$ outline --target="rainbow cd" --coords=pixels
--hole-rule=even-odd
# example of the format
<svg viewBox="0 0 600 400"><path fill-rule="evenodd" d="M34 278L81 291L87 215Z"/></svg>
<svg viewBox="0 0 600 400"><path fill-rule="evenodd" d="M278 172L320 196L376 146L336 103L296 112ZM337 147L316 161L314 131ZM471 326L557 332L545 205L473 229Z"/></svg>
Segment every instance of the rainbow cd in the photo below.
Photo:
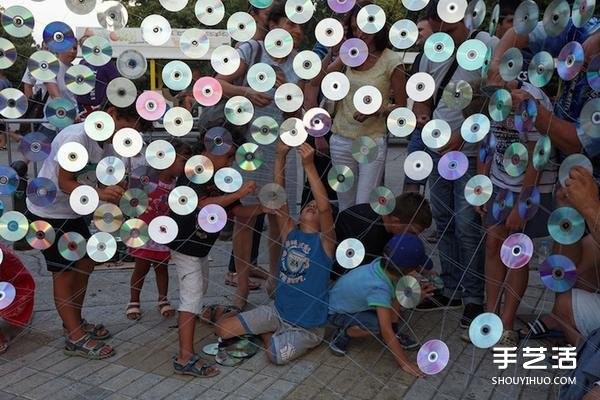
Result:
<svg viewBox="0 0 600 400"><path fill-rule="evenodd" d="M17 38L23 38L30 35L33 30L35 21L32 12L28 9L19 5L16 5L3 9L0 15L0 21L7 34Z"/></svg>
<svg viewBox="0 0 600 400"><path fill-rule="evenodd" d="M27 234L29 225L27 218L21 213L17 211L8 211L3 214L0 218L0 237L1 237L8 241L17 241L22 239Z"/></svg>
<svg viewBox="0 0 600 400"><path fill-rule="evenodd" d="M28 108L28 101L24 94L20 90L12 88L6 88L0 91L0 115L6 118L13 119L19 118L23 116L26 112Z"/></svg>
<svg viewBox="0 0 600 400"><path fill-rule="evenodd" d="M6 69L11 67L15 62L17 58L17 52L14 44L7 39L3 38L0 38L0 69Z"/></svg>
<svg viewBox="0 0 600 400"><path fill-rule="evenodd" d="M59 252L63 258L69 261L77 261L85 257L86 253L86 241L84 237L80 234L76 232L67 232L62 235L59 239L57 245Z"/></svg>
<svg viewBox="0 0 600 400"><path fill-rule="evenodd" d="M226 193L231 193L235 192L240 189L243 183L243 179L241 175L238 171L234 169L229 167L224 167L215 172L213 180L218 189Z"/></svg>
<svg viewBox="0 0 600 400"><path fill-rule="evenodd" d="M519 198L518 207L518 211L521 218L525 220L530 220L535 216L538 211L540 205L541 197L539 190L534 186L528 186L530 187L523 188L520 194Z"/></svg>
<svg viewBox="0 0 600 400"><path fill-rule="evenodd" d="M140 189L134 189L129 189L123 193L119 203L119 207L125 215L132 217L138 217L146 211L148 207L148 196L146 192Z"/></svg>
<svg viewBox="0 0 600 400"><path fill-rule="evenodd" d="M517 129L520 133L526 133L534 129L535 125L535 121L537 116L537 106L534 100L530 99L526 99L518 105L517 111L515 113L514 120L514 124Z"/></svg>
<svg viewBox="0 0 600 400"><path fill-rule="evenodd" d="M104 203L99 206L94 212L93 217L93 222L96 228L100 231L110 233L115 232L120 229L123 222L123 214L119 207L113 204L109 203Z"/></svg>
<svg viewBox="0 0 600 400"><path fill-rule="evenodd" d="M451 151L443 155L438 162L438 171L440 175L445 179L450 180L456 180L462 177L467 172L469 163L467 156L463 152L459 151Z"/></svg>
<svg viewBox="0 0 600 400"><path fill-rule="evenodd" d="M45 107L44 112L45 117L48 121L51 124L58 129L61 129L73 124L77 116L77 105L68 99L62 98L54 98L56 99L49 100Z"/></svg>
<svg viewBox="0 0 600 400"><path fill-rule="evenodd" d="M473 97L473 90L471 86L468 82L463 80L460 80L456 82L450 82L444 89L442 94L442 98L448 107L454 110L463 110L466 106L470 104Z"/></svg>
<svg viewBox="0 0 600 400"><path fill-rule="evenodd" d="M102 263L111 260L116 253L117 249L117 242L112 234L105 232L97 232L88 239L86 246L86 251L89 257L94 261Z"/></svg>
<svg viewBox="0 0 600 400"><path fill-rule="evenodd" d="M490 117L495 121L499 122L503 121L507 118L511 111L512 107L512 99L510 93L505 89L498 89L492 96L489 103L488 109Z"/></svg>
<svg viewBox="0 0 600 400"><path fill-rule="evenodd" d="M570 290L574 285L577 279L576 267L572 260L564 255L555 254L550 256L543 261L539 268L540 277L545 286L554 292L561 293Z"/></svg>
<svg viewBox="0 0 600 400"><path fill-rule="evenodd" d="M214 171L214 167L212 161L208 157L201 155L196 155L188 159L186 163L184 168L184 172L187 178L192 182L198 184L203 184L208 182L212 178Z"/></svg>
<svg viewBox="0 0 600 400"><path fill-rule="evenodd" d="M40 250L45 250L52 246L55 240L55 232L53 227L47 222L42 220L38 220L30 223L28 231L26 237L27 242L32 248Z"/></svg>
<svg viewBox="0 0 600 400"><path fill-rule="evenodd" d="M513 28L518 35L526 35L533 31L537 25L539 18L539 8L536 2L532 0L526 0L521 2L514 12Z"/></svg>
<svg viewBox="0 0 600 400"><path fill-rule="evenodd" d="M336 249L335 257L339 265L346 269L352 269L360 265L364 259L365 253L365 248L362 242L355 238L347 238L339 243Z"/></svg>
<svg viewBox="0 0 600 400"><path fill-rule="evenodd" d="M545 51L541 51L534 55L529 65L528 72L529 82L536 87L543 87L549 83L553 74L555 65L553 56L549 53Z"/></svg>
<svg viewBox="0 0 600 400"><path fill-rule="evenodd" d="M464 140L469 143L477 143L484 139L489 132L491 125L489 118L484 114L478 113L470 116L464 120L461 126L461 135Z"/></svg>
<svg viewBox="0 0 600 400"><path fill-rule="evenodd" d="M306 140L308 136L308 133L305 128L303 122L299 118L291 117L282 122L279 130L280 132L280 138L282 142L291 147L297 147L303 144Z"/></svg>
<svg viewBox="0 0 600 400"><path fill-rule="evenodd" d="M342 61L347 67L354 68L359 66L363 64L366 60L369 55L369 51L367 45L363 40L356 38L346 39L342 44L339 52L339 56Z"/></svg>
<svg viewBox="0 0 600 400"><path fill-rule="evenodd" d="M595 91L600 91L600 54L592 57L588 65L586 76L589 86Z"/></svg>
<svg viewBox="0 0 600 400"><path fill-rule="evenodd" d="M414 277L409 275L405 275L399 279L396 285L395 292L396 298L401 306L406 309L410 309L416 307L420 303L421 299L421 287L419 281Z"/></svg>
<svg viewBox="0 0 600 400"><path fill-rule="evenodd" d="M356 0L327 0L328 5L331 10L336 13L343 14L347 13L352 10L356 3Z"/></svg>
<svg viewBox="0 0 600 400"><path fill-rule="evenodd" d="M514 233L508 237L503 243L500 252L500 258L505 266L512 269L518 269L528 264L533 254L533 243L527 235L520 233Z"/></svg>
<svg viewBox="0 0 600 400"><path fill-rule="evenodd" d="M105 65L112 59L113 51L109 41L105 38L100 36L91 36L84 41L81 47L83 57L90 65L99 66Z"/></svg>
<svg viewBox="0 0 600 400"><path fill-rule="evenodd" d="M551 141L548 135L542 135L538 140L534 148L532 164L537 171L543 170L549 161L551 155L552 149Z"/></svg>
<svg viewBox="0 0 600 400"><path fill-rule="evenodd" d="M291 34L287 31L281 28L273 28L269 30L264 39L264 48L267 53L274 58L284 58L288 56L292 51L294 47L294 40Z"/></svg>
<svg viewBox="0 0 600 400"><path fill-rule="evenodd" d="M233 142L232 137L230 132L224 128L220 127L214 127L207 131L204 137L204 144L207 150L211 153L217 156L221 156L227 154L233 146Z"/></svg>
<svg viewBox="0 0 600 400"><path fill-rule="evenodd" d="M528 164L529 158L528 151L526 146L519 142L516 142L509 145L504 154L503 159L503 166L507 174L513 177L518 177L525 173Z"/></svg>
<svg viewBox="0 0 600 400"><path fill-rule="evenodd" d="M522 69L524 60L521 52L518 48L512 47L505 51L505 52L502 56L500 63L499 70L500 75L504 81L508 82L513 80L517 78Z"/></svg>
<svg viewBox="0 0 600 400"><path fill-rule="evenodd" d="M256 91L261 92L267 92L272 89L275 85L277 77L274 68L268 64L264 63L258 63L249 67L246 75L246 79L248 86Z"/></svg>
<svg viewBox="0 0 600 400"><path fill-rule="evenodd" d="M263 145L269 145L277 140L279 132L279 126L276 120L269 116L260 116L253 121L250 126L250 134L253 140L257 143Z"/></svg>
<svg viewBox="0 0 600 400"><path fill-rule="evenodd" d="M329 113L324 109L316 107L318 108L312 108L305 113L303 119L304 124L308 134L314 137L320 137L326 135L330 131L332 124L332 119Z"/></svg>
<svg viewBox="0 0 600 400"><path fill-rule="evenodd" d="M388 215L394 210L396 203L394 195L392 191L386 187L380 186L372 190L370 194L369 201L371 207L377 214L382 215Z"/></svg>
<svg viewBox="0 0 600 400"><path fill-rule="evenodd" d="M585 233L585 221L581 214L575 209L571 207L561 207L554 210L549 217L547 225L551 237L557 242L564 245L570 245L579 241Z"/></svg>
<svg viewBox="0 0 600 400"><path fill-rule="evenodd" d="M234 96L226 101L224 110L224 114L227 121L234 125L241 126L246 124L250 122L254 114L254 107L251 101L247 98L243 96Z"/></svg>
<svg viewBox="0 0 600 400"><path fill-rule="evenodd" d="M15 192L19 184L19 177L16 171L12 168L4 165L0 165L0 195L9 195Z"/></svg>
<svg viewBox="0 0 600 400"><path fill-rule="evenodd" d="M43 82L50 81L56 78L60 68L59 59L52 53L45 50L40 50L33 53L29 58L27 64L27 68L34 78Z"/></svg>
<svg viewBox="0 0 600 400"><path fill-rule="evenodd" d="M594 14L595 0L574 0L572 8L572 19L574 27L580 28L584 26Z"/></svg>
<svg viewBox="0 0 600 400"><path fill-rule="evenodd" d="M494 220L498 223L502 223L508 216L512 210L514 206L514 193L507 189L501 189L497 194L494 200L492 207L492 213Z"/></svg>
<svg viewBox="0 0 600 400"><path fill-rule="evenodd" d="M493 186L492 182L488 176L482 175L476 175L469 179L469 180L465 186L464 194L466 199L468 203L474 206L481 206L489 201L492 195L493 191Z"/></svg>
<svg viewBox="0 0 600 400"><path fill-rule="evenodd" d="M136 188L144 190L147 194L155 190L158 184L158 171L146 165L141 165L143 166L136 167L131 173L129 177L129 188Z"/></svg>
<svg viewBox="0 0 600 400"><path fill-rule="evenodd" d="M40 178L35 178L29 181L26 191L28 201L35 205L39 207L46 207L52 204L56 198L57 192L57 188L53 181L47 178L39 177Z"/></svg>
<svg viewBox="0 0 600 400"><path fill-rule="evenodd" d="M554 0L547 6L543 16L542 22L544 30L549 37L556 37L565 29L569 21L571 12L569 4L566 0Z"/></svg>
<svg viewBox="0 0 600 400"><path fill-rule="evenodd" d="M68 90L75 95L85 95L90 93L95 88L96 76L94 72L88 67L84 65L73 65L67 69L64 80Z"/></svg>
<svg viewBox="0 0 600 400"><path fill-rule="evenodd" d="M481 314L474 318L469 327L469 337L471 341L476 347L485 349L494 346L501 338L503 331L503 324L501 319L496 314L489 312Z"/></svg>
<svg viewBox="0 0 600 400"><path fill-rule="evenodd" d="M417 355L417 363L422 372L428 375L434 375L442 371L448 364L450 354L447 346L443 341L434 339L428 341L421 346Z"/></svg>
<svg viewBox="0 0 600 400"><path fill-rule="evenodd" d="M7 282L0 282L0 311L8 307L12 304L16 297L16 289L11 283Z"/></svg>
<svg viewBox="0 0 600 400"><path fill-rule="evenodd" d="M197 221L200 228L204 231L208 233L216 233L222 230L225 226L227 222L227 214L224 208L216 204L209 204L201 209L198 214Z"/></svg>
<svg viewBox="0 0 600 400"><path fill-rule="evenodd" d="M334 190L341 193L346 192L351 189L354 183L355 178L354 174L350 168L344 165L332 165L329 171L327 177L329 186Z"/></svg>
<svg viewBox="0 0 600 400"><path fill-rule="evenodd" d="M430 61L440 63L448 60L453 53L455 46L452 37L448 34L444 32L437 32L428 37L424 44L424 54Z"/></svg>
<svg viewBox="0 0 600 400"><path fill-rule="evenodd" d="M237 165L243 170L248 171L255 171L262 165L264 161L264 157L262 149L258 145L254 143L245 143L237 149L235 157Z"/></svg>
<svg viewBox="0 0 600 400"><path fill-rule="evenodd" d="M483 67L485 62L488 49L486 45L481 40L475 39L469 39L462 43L457 50L456 58L457 58L459 66L468 71L474 71Z"/></svg>
<svg viewBox="0 0 600 400"><path fill-rule="evenodd" d="M128 220L123 223L120 229L120 237L123 243L127 246L133 248L137 248L141 247L147 243L149 239L148 228L147 224L143 220L134 218Z"/></svg>
<svg viewBox="0 0 600 400"><path fill-rule="evenodd" d="M556 66L558 74L564 81L569 81L575 78L579 73L583 67L584 61L584 51L582 46L578 41L573 41L566 44L562 49L558 57Z"/></svg>
<svg viewBox="0 0 600 400"><path fill-rule="evenodd" d="M352 144L352 155L355 160L359 163L367 164L373 162L377 158L378 152L378 147L375 141L371 138L367 136L360 136L355 139Z"/></svg>
<svg viewBox="0 0 600 400"><path fill-rule="evenodd" d="M77 41L73 32L68 24L60 21L55 21L46 25L42 34L44 43L45 43L49 51L56 53L60 53L65 52L77 45Z"/></svg>
<svg viewBox="0 0 600 400"><path fill-rule="evenodd" d="M260 189L258 197L260 202L262 206L269 209L276 210L280 208L286 203L287 197L285 190L281 185L274 183L268 183Z"/></svg>

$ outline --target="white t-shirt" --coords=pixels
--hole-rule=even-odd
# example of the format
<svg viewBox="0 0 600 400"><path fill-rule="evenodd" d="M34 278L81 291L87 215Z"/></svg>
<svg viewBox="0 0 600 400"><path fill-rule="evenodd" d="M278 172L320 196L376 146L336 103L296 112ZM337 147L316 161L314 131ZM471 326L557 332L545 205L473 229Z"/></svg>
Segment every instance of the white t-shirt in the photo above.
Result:
<svg viewBox="0 0 600 400"><path fill-rule="evenodd" d="M45 95L47 91L45 86L42 82L35 79L27 67L21 80L21 82L33 86L33 90L32 88L34 94L39 91L41 91L42 95L41 97L42 99Z"/></svg>
<svg viewBox="0 0 600 400"><path fill-rule="evenodd" d="M57 155L58 151L63 144L71 142L75 142L81 144L87 149L88 155L88 164L83 170L77 173L77 175L83 174L89 169L95 170L97 164L104 156L105 151L98 143L90 138L85 132L84 123L80 123L66 127L56 136L52 142L50 154L44 161L37 177L49 178L56 186L57 190L57 194L53 203L46 207L40 207L33 204L27 198L27 206L30 212L42 218L59 219L73 219L81 217L71 209L68 195L60 190L58 180L60 167Z"/></svg>

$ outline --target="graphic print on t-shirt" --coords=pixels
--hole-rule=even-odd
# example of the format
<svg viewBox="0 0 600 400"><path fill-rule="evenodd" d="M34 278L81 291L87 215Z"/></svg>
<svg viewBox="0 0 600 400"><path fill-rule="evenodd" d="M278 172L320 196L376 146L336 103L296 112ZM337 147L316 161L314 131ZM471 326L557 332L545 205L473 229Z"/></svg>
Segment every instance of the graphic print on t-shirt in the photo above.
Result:
<svg viewBox="0 0 600 400"><path fill-rule="evenodd" d="M310 263L310 259L308 256L311 250L310 246L297 240L286 240L282 254L282 260L280 272L280 279L283 283L292 284L302 282L305 280L305 276Z"/></svg>

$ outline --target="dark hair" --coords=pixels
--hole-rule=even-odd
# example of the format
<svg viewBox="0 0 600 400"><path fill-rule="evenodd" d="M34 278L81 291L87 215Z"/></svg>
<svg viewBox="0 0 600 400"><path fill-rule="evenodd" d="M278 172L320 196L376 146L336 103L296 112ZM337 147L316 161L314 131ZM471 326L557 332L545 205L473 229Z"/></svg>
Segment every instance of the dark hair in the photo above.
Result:
<svg viewBox="0 0 600 400"><path fill-rule="evenodd" d="M425 15L427 19L435 21L442 22L442 20L438 13L437 8L439 0L430 0L430 1L426 9Z"/></svg>
<svg viewBox="0 0 600 400"><path fill-rule="evenodd" d="M346 39L355 38L352 28L352 19L356 18L359 12L363 6L373 4L372 0L371 1L363 2L362 6L357 4L353 7L351 11L347 14L344 22L346 31ZM381 30L374 34L375 47L377 51L382 51L389 47L389 27L386 23Z"/></svg>
<svg viewBox="0 0 600 400"><path fill-rule="evenodd" d="M391 259L388 255L384 253L381 258L381 266L383 270L390 273L395 277L400 277L404 275L407 270L408 269L401 269L394 264Z"/></svg>
<svg viewBox="0 0 600 400"><path fill-rule="evenodd" d="M417 192L406 192L396 197L396 203L391 215L399 219L400 223L407 224L413 223L418 225L425 229L429 228L432 223L432 212L429 203L424 196Z"/></svg>
<svg viewBox="0 0 600 400"><path fill-rule="evenodd" d="M500 0L499 2L500 8L500 12L499 23L501 23L506 16L514 15L516 9L522 1L518 0Z"/></svg>
<svg viewBox="0 0 600 400"><path fill-rule="evenodd" d="M285 5L282 1L278 0L273 0L272 4L269 11L268 22L279 23L279 21L283 18L288 18L286 13L285 10Z"/></svg>

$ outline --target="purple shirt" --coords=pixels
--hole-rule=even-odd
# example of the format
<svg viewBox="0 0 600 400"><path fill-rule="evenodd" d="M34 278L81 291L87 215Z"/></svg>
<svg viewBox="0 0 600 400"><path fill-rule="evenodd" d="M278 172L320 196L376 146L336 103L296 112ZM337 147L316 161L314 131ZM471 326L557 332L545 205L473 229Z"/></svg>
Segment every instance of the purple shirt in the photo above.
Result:
<svg viewBox="0 0 600 400"><path fill-rule="evenodd" d="M106 88L108 83L115 78L120 76L115 64L114 60L109 61L108 63L102 66L96 66L89 64L86 60L82 60L79 64L89 67L96 75L95 87L88 95L77 96L78 105L83 106L97 106L102 104L106 99Z"/></svg>

